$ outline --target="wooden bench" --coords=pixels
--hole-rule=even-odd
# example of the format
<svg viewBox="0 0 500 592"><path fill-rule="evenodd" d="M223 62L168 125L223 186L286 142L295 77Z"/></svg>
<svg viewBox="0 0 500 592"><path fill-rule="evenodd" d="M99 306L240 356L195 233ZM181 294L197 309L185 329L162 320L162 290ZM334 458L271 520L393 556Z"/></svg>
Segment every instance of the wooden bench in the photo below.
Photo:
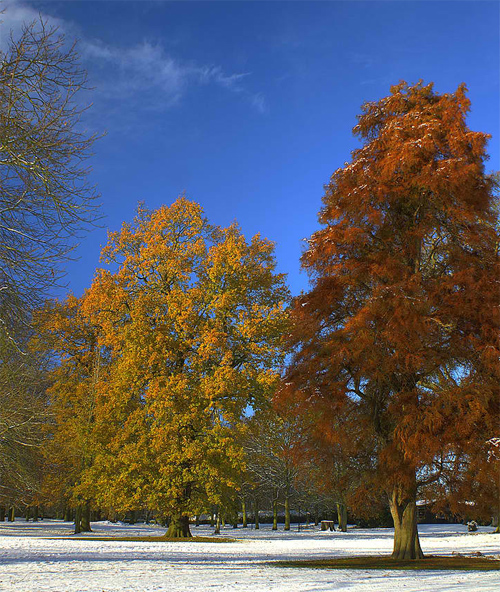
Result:
<svg viewBox="0 0 500 592"><path fill-rule="evenodd" d="M323 531L332 530L330 531L335 531L335 526L334 521L328 520L322 520L321 523L321 530Z"/></svg>

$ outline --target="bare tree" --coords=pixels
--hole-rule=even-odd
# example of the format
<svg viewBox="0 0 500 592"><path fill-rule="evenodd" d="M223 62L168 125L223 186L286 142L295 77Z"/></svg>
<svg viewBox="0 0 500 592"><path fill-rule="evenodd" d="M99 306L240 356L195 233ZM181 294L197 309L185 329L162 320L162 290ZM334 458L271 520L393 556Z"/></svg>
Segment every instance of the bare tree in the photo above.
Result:
<svg viewBox="0 0 500 592"><path fill-rule="evenodd" d="M86 109L78 101L77 93L86 88L86 72L80 67L74 46L68 47L63 36L40 20L24 27L18 39L11 37L7 49L0 53L0 397L0 505L33 503L37 495L40 466L39 448L47 418L44 377L44 359L28 350L27 343L32 335L31 314L58 283L63 274L62 263L68 259L81 232L97 219L97 192L89 183L86 162L96 137L84 130L81 119Z"/></svg>
<svg viewBox="0 0 500 592"><path fill-rule="evenodd" d="M7 507L15 505L18 507L36 505L40 489L41 456L39 448L49 416L45 390L44 367L47 360L36 354L27 355L26 336L17 332L15 336L15 343L10 339L0 335L0 391L2 399L0 410L0 506Z"/></svg>
<svg viewBox="0 0 500 592"><path fill-rule="evenodd" d="M273 509L273 528L277 529L277 515L279 499L283 498L285 517L284 530L290 530L290 501L295 491L295 487L300 469L295 454L301 435L299 423L293 419L281 417L271 410L254 415L248 422L248 430L244 444L247 468L254 486L254 497L263 497L265 491L271 500Z"/></svg>
<svg viewBox="0 0 500 592"><path fill-rule="evenodd" d="M74 46L68 48L64 37L41 21L25 26L18 40L11 37L8 49L0 55L0 322L7 333L23 312L37 306L62 275L61 263L68 258L81 231L97 219L97 192L88 182L88 169L85 161L91 154L91 148L96 136L87 134L80 119L86 109L76 101L76 94L87 86L86 72L80 67Z"/></svg>

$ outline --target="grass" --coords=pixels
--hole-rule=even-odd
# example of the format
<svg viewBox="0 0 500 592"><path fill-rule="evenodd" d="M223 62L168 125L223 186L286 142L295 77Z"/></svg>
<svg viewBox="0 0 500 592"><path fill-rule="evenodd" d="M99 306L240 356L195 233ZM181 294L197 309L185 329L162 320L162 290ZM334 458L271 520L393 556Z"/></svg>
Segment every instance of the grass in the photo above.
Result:
<svg viewBox="0 0 500 592"><path fill-rule="evenodd" d="M472 570L483 571L500 570L500 560L483 557L448 556L428 556L420 560L397 561L388 556L357 556L341 558L312 560L281 561L272 563L272 565L280 567L329 569L349 569L420 570Z"/></svg>
<svg viewBox="0 0 500 592"><path fill-rule="evenodd" d="M61 538L68 540L89 541L130 542L176 542L199 543L217 543L236 542L236 539L225 537L212 537L194 536L190 538L168 538L164 536L129 536L125 537L121 536L92 536L78 537L72 536L70 537L58 537L58 541Z"/></svg>

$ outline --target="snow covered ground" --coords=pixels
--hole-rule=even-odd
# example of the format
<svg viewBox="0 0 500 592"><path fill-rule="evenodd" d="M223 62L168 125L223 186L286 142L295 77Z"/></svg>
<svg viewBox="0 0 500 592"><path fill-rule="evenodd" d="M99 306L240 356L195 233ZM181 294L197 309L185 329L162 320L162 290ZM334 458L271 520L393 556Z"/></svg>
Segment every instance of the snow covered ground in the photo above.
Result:
<svg viewBox="0 0 500 592"><path fill-rule="evenodd" d="M385 553L390 553L392 545L392 529L353 529L345 533L314 530L297 531L296 524L290 532L272 532L267 524L259 530L226 528L222 535L238 538L236 543L167 543L68 540L60 537L71 535L71 524L48 519L35 524L18 520L13 523L0 523L0 591L25 592L165 592L219 591L256 592L315 592L338 590L352 592L399 592L498 591L499 572L415 571L324 570L304 568L278 568L267 563L277 560ZM500 550L500 535L491 534L492 528L480 527L478 533L468 533L463 525L419 525L422 547L427 554L476 553L499 556ZM133 526L100 522L92 524L93 536L138 536L163 534L163 528L141 524ZM192 529L194 534L210 536L213 529L201 526Z"/></svg>

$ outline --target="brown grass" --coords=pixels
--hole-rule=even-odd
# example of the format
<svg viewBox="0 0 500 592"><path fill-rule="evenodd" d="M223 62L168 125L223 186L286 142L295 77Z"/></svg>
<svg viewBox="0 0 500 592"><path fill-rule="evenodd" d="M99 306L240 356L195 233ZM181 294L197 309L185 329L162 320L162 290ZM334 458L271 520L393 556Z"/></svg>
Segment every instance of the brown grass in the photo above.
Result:
<svg viewBox="0 0 500 592"><path fill-rule="evenodd" d="M408 570L476 570L481 571L500 570L500 560L483 557L448 556L427 556L420 560L397 561L388 556L359 556L353 557L313 560L279 561L271 564L280 567L331 569L361 569Z"/></svg>
<svg viewBox="0 0 500 592"><path fill-rule="evenodd" d="M236 540L228 537L211 537L195 536L188 538L168 538L164 536L135 536L122 537L104 536L92 536L78 537L72 536L70 537L58 537L58 541L62 538L66 540L91 541L127 542L176 542L199 543L217 543L236 542Z"/></svg>

